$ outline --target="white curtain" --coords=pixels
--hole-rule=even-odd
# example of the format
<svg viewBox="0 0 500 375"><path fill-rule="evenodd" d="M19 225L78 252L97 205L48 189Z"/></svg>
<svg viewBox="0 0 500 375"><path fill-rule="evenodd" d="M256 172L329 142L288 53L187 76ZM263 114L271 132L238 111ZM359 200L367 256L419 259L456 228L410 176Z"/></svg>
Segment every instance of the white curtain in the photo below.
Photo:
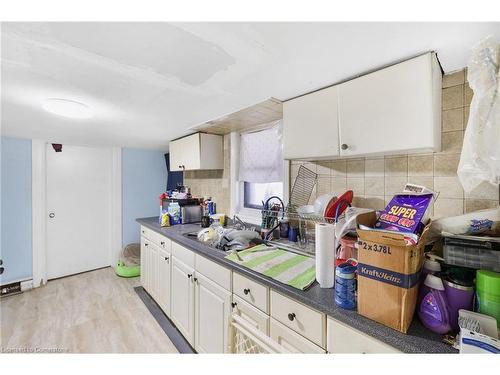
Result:
<svg viewBox="0 0 500 375"><path fill-rule="evenodd" d="M259 131L241 134L240 145L239 181L243 181L255 183L260 183L281 182L283 178L283 163L282 140L282 121L280 120L273 123L271 127L267 129Z"/></svg>

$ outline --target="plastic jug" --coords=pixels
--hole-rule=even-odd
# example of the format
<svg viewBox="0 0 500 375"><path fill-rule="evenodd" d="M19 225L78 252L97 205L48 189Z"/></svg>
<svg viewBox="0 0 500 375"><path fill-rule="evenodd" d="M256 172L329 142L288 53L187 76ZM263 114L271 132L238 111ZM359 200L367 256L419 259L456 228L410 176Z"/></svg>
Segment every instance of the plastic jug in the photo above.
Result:
<svg viewBox="0 0 500 375"><path fill-rule="evenodd" d="M424 284L429 290L423 298L418 308L418 314L421 321L425 327L439 334L445 334L451 330L449 311L449 308L443 283L441 279L429 273L425 279Z"/></svg>
<svg viewBox="0 0 500 375"><path fill-rule="evenodd" d="M423 299L425 295L429 292L429 288L424 284L427 275L431 274L434 275L441 272L441 265L439 261L444 261L444 259L431 253L424 254L426 258L422 270L420 278L420 285L417 300L417 306L419 306Z"/></svg>
<svg viewBox="0 0 500 375"><path fill-rule="evenodd" d="M478 270L476 274L476 286L477 292L476 307L479 312L496 318L498 327L500 327L500 273L486 270Z"/></svg>

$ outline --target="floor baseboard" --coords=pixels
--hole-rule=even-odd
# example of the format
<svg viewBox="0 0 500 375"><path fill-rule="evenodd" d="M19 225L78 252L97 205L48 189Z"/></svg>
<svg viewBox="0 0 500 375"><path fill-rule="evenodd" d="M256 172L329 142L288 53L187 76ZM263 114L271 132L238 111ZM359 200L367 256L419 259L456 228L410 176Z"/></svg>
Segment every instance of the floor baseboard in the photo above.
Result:
<svg viewBox="0 0 500 375"><path fill-rule="evenodd" d="M144 289L142 286L138 286L134 288L134 290L145 305L179 352L183 354L195 354L196 352L178 330L175 326L156 303Z"/></svg>

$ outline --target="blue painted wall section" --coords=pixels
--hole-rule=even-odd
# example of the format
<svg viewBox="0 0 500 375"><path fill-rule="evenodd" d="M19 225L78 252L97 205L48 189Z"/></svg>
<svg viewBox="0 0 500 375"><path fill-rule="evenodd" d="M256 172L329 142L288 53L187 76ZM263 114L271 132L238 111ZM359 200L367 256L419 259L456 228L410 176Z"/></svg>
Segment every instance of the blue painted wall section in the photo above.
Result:
<svg viewBox="0 0 500 375"><path fill-rule="evenodd" d="M32 277L32 177L31 140L1 137L1 242L0 253L3 260L5 271L0 277L0 285L4 285L14 281L29 279Z"/></svg>
<svg viewBox="0 0 500 375"><path fill-rule="evenodd" d="M139 226L135 219L141 217L159 216L159 195L165 191L167 183L167 170L165 161L164 152L160 151L144 150L124 148L122 150L122 241L123 245L140 242Z"/></svg>

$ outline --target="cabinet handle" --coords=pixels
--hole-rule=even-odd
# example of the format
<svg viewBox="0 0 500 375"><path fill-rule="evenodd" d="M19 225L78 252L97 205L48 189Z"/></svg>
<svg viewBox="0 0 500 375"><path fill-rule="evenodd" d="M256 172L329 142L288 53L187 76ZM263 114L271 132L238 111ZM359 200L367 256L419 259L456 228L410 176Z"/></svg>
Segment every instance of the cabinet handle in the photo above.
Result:
<svg viewBox="0 0 500 375"><path fill-rule="evenodd" d="M342 150L347 150L349 146L346 144L342 144L341 147Z"/></svg>
<svg viewBox="0 0 500 375"><path fill-rule="evenodd" d="M293 321L295 318L296 317L295 313L289 313L288 315L288 319L291 321Z"/></svg>
<svg viewBox="0 0 500 375"><path fill-rule="evenodd" d="M164 260L169 261L169 257L164 257Z"/></svg>
<svg viewBox="0 0 500 375"><path fill-rule="evenodd" d="M189 279L194 275L191 274L187 274L187 276Z"/></svg>
<svg viewBox="0 0 500 375"><path fill-rule="evenodd" d="M243 291L245 295L248 295L250 293L250 289L246 288L243 290Z"/></svg>
<svg viewBox="0 0 500 375"><path fill-rule="evenodd" d="M233 309L237 306L237 303L236 302L232 302L231 305Z"/></svg>
<svg viewBox="0 0 500 375"><path fill-rule="evenodd" d="M147 247L148 245L148 243L143 244Z"/></svg>
<svg viewBox="0 0 500 375"><path fill-rule="evenodd" d="M166 244L164 243L166 242L162 241L159 243L163 246Z"/></svg>
<svg viewBox="0 0 500 375"><path fill-rule="evenodd" d="M199 280L195 277L194 276L193 280L196 284L198 281Z"/></svg>

